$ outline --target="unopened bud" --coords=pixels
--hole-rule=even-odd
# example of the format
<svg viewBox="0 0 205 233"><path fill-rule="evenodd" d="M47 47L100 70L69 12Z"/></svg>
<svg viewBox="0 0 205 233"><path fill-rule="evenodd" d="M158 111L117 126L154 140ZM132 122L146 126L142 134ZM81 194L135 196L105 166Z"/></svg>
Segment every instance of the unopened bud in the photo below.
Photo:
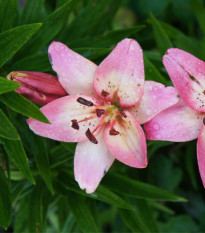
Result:
<svg viewBox="0 0 205 233"><path fill-rule="evenodd" d="M22 85L18 88L15 91L22 95L31 101L37 104L44 105L54 100L63 96L68 95L61 85L56 77L52 75L45 73L39 72L19 71L15 71L10 73L6 78Z"/></svg>

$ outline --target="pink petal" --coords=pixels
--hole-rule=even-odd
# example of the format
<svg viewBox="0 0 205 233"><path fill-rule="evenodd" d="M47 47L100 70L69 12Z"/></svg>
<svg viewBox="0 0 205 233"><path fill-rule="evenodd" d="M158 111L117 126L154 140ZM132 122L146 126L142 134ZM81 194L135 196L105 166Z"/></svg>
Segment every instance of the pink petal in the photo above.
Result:
<svg viewBox="0 0 205 233"><path fill-rule="evenodd" d="M95 92L93 88L93 84L94 74L96 70L97 66L93 63L82 56L69 49L67 46L59 42L53 42L49 47L48 51L53 70L58 74L59 81L66 91L70 94L83 94L88 95L95 96Z"/></svg>
<svg viewBox="0 0 205 233"><path fill-rule="evenodd" d="M125 107L128 106L132 106L137 103L140 99L143 93L144 77L144 68L143 55L142 50L140 46L135 40L131 39L123 39L108 56L99 66L96 71L95 76L94 83L94 87L98 95L102 97L101 93L103 90L108 92L111 94L106 98L111 101L116 97L120 98L119 99L120 105Z"/></svg>
<svg viewBox="0 0 205 233"><path fill-rule="evenodd" d="M205 62L204 62L191 54L182 50L175 48L171 48L167 50L167 55L174 60L181 66L192 76L199 81L203 79L205 83Z"/></svg>
<svg viewBox="0 0 205 233"><path fill-rule="evenodd" d="M186 70L171 57L169 55L165 55L163 58L163 62L170 77L176 89L183 100L189 107L200 112L204 112L205 110L205 90L205 78L203 81L202 77L199 82L199 78L197 81L192 81L192 80Z"/></svg>
<svg viewBox="0 0 205 233"><path fill-rule="evenodd" d="M113 125L114 129L120 133L117 135L110 135L110 131L112 128L110 123L106 128L104 132L104 136L105 142L111 154L117 159L123 163L127 165L132 167L143 168L147 166L147 158L146 141L144 133L142 129L134 117L127 111L125 111L125 113L127 117L120 120L118 122L116 119Z"/></svg>
<svg viewBox="0 0 205 233"><path fill-rule="evenodd" d="M154 118L145 124L144 128L146 132L146 136L148 140L159 140L179 142L188 141L192 140L197 138L203 123L203 119L205 116L205 114L199 113L189 108L182 100L175 105L165 110L160 113Z"/></svg>
<svg viewBox="0 0 205 233"><path fill-rule="evenodd" d="M87 193L93 193L98 186L101 180L108 170L114 161L114 157L110 154L104 142L103 137L103 132L102 132L96 137L98 141L98 144L94 144L88 141L83 142L79 142L77 145L74 160L74 168L75 180L78 182L81 189L85 189Z"/></svg>
<svg viewBox="0 0 205 233"><path fill-rule="evenodd" d="M145 81L144 92L142 97L140 103L128 110L136 117L136 118L139 123L139 124L143 124L151 119L163 110L175 104L179 101L178 95L174 87L169 86L167 87L160 83L152 81Z"/></svg>
<svg viewBox="0 0 205 233"><path fill-rule="evenodd" d="M88 107L77 102L77 98L80 97L92 102L97 105L101 105L99 101L92 97L84 96L71 95L69 96L63 97L49 103L40 109L52 124L46 124L30 118L27 121L31 130L32 130L38 135L56 140L68 142L75 142L80 141L87 140L85 133L89 127L92 132L97 126L101 122L101 118L96 117L95 106ZM77 130L71 127L72 123L71 120L75 119L79 121L90 117L94 117L96 118L79 123L80 130Z"/></svg>
<svg viewBox="0 0 205 233"><path fill-rule="evenodd" d="M204 187L205 187L205 127L203 126L199 135L197 143L197 156L199 169L201 177Z"/></svg>

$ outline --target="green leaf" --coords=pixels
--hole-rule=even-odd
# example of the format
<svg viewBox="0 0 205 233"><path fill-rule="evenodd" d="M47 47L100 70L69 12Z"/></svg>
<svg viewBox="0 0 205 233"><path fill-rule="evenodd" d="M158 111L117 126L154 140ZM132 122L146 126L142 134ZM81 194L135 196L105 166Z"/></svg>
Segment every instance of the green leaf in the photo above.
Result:
<svg viewBox="0 0 205 233"><path fill-rule="evenodd" d="M95 221L85 200L81 195L71 192L70 191L68 198L68 203L73 214L80 228L81 228L82 232L99 232L99 231L95 223Z"/></svg>
<svg viewBox="0 0 205 233"><path fill-rule="evenodd" d="M133 200L134 206L138 215L142 220L144 224L149 230L149 232L155 232L155 233L159 232L159 230L156 222L153 216L152 210L151 209L147 202L147 200L138 199L134 199L136 200Z"/></svg>
<svg viewBox="0 0 205 233"><path fill-rule="evenodd" d="M22 57L34 54L35 52L39 50L46 44L52 40L52 39L62 28L66 19L67 19L72 8L73 2L75 1L71 0L59 8L49 15L46 19L42 21L43 24L39 31L35 35L27 44L18 54L18 57Z"/></svg>
<svg viewBox="0 0 205 233"><path fill-rule="evenodd" d="M13 25L16 13L17 1L18 0L0 0L0 32L1 32L11 29Z"/></svg>
<svg viewBox="0 0 205 233"><path fill-rule="evenodd" d="M41 53L26 57L16 61L16 62L10 65L9 69L12 70L19 70L34 71L43 72L47 72L52 70L48 57L48 53L47 52L45 53Z"/></svg>
<svg viewBox="0 0 205 233"><path fill-rule="evenodd" d="M1 139L3 142L3 146L9 158L13 161L15 165L24 175L31 183L35 184L33 177L28 164L28 160L22 144L20 140L16 140L16 141L13 140Z"/></svg>
<svg viewBox="0 0 205 233"><path fill-rule="evenodd" d="M131 211L122 209L119 210L120 215L123 220L123 221L132 232L137 232L141 233L142 232L146 233L150 232L146 226L143 222L141 218L137 215L135 211Z"/></svg>
<svg viewBox="0 0 205 233"><path fill-rule="evenodd" d="M44 227L45 219L50 199L49 194L43 183L41 180L38 180L37 184L33 191L30 193L29 198L29 208L27 221L28 223L28 232L37 232L35 233L46 232L44 231Z"/></svg>
<svg viewBox="0 0 205 233"><path fill-rule="evenodd" d="M36 23L42 20L43 16L42 18L44 7L43 2L45 1L43 0L28 0L30 1L26 1L26 4L21 13L21 16L19 20L18 25L28 24L32 23Z"/></svg>
<svg viewBox="0 0 205 233"><path fill-rule="evenodd" d="M1 121L0 128L0 136L4 138L12 140L17 140L21 138L19 136L18 133L14 127L11 122L1 109L0 110L0 123Z"/></svg>
<svg viewBox="0 0 205 233"><path fill-rule="evenodd" d="M4 103L4 104L12 109L17 112L23 115L37 120L46 123L50 123L37 106L28 100L26 98L15 92L11 92L1 95L0 96L0 102Z"/></svg>
<svg viewBox="0 0 205 233"><path fill-rule="evenodd" d="M101 185L100 184L94 194L88 194L84 191L81 190L78 185L76 181L75 183L73 176L69 174L70 173L64 171L59 174L58 179L55 185L57 191L65 195L67 195L67 190L73 191L87 197L95 199L110 204L119 208L122 208L129 209L133 210L132 206L125 200L121 198L121 197L114 193L112 191Z"/></svg>
<svg viewBox="0 0 205 233"><path fill-rule="evenodd" d="M153 80L159 82L160 82L166 85L169 84L166 82L168 82L162 75L151 61L144 55L144 60L145 70L145 74L146 80Z"/></svg>
<svg viewBox="0 0 205 233"><path fill-rule="evenodd" d="M130 37L130 36L135 34L145 28L146 27L142 25L138 25L140 26L137 26L129 28L110 31L104 35L101 35L97 37L88 38L78 39L78 40L76 39L68 43L73 47L91 47L89 46L100 48L100 47L104 48L105 47L109 47L116 44L118 42L126 37Z"/></svg>
<svg viewBox="0 0 205 233"><path fill-rule="evenodd" d="M36 164L38 168L40 174L44 180L49 189L52 194L54 194L54 190L52 185L50 169L49 164L49 159L48 154L47 147L45 139L36 135L33 135L33 140L32 149L31 147L33 154L34 152L35 160Z"/></svg>
<svg viewBox="0 0 205 233"><path fill-rule="evenodd" d="M12 214L11 203L11 197L9 184L4 172L0 167L0 224L3 228L7 229L10 223Z"/></svg>
<svg viewBox="0 0 205 233"><path fill-rule="evenodd" d="M151 199L169 201L176 201L174 202L182 201L182 202L186 201L186 199L175 195L162 189L156 187L152 185L131 179L121 175L114 173L110 173L106 175L102 181L102 185L103 184L108 188L118 193L128 196L136 198L147 199Z"/></svg>
<svg viewBox="0 0 205 233"><path fill-rule="evenodd" d="M150 15L151 21L154 32L154 35L157 46L159 49L161 53L162 54L164 55L167 49L173 47L173 46L170 40L160 23L151 13Z"/></svg>
<svg viewBox="0 0 205 233"><path fill-rule="evenodd" d="M0 67L4 65L8 60L12 58L12 57L28 40L40 27L42 25L39 23L37 24L33 24L20 26L9 30L0 34Z"/></svg>
<svg viewBox="0 0 205 233"><path fill-rule="evenodd" d="M21 86L20 84L14 82L1 77L0 78L0 94L3 94L14 90Z"/></svg>

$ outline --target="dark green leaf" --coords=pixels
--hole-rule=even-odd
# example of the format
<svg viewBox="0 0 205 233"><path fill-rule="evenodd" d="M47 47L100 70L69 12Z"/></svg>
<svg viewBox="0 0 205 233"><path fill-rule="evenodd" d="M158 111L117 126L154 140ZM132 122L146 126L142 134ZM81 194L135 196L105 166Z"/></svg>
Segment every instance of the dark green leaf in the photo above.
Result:
<svg viewBox="0 0 205 233"><path fill-rule="evenodd" d="M0 128L0 136L4 138L12 140L16 140L20 139L18 134L16 130L8 118L0 108L0 123L1 121Z"/></svg>
<svg viewBox="0 0 205 233"><path fill-rule="evenodd" d="M144 57L145 73L146 80L151 80L163 83L163 84L167 85L167 81L158 70L150 60L145 56Z"/></svg>
<svg viewBox="0 0 205 233"><path fill-rule="evenodd" d="M80 228L81 228L82 232L99 232L99 231L95 223L95 221L85 200L85 198L78 194L71 192L70 191L68 198L68 202L72 212Z"/></svg>
<svg viewBox="0 0 205 233"><path fill-rule="evenodd" d="M52 194L54 194L54 192L52 184L50 170L49 163L49 159L48 155L46 142L45 139L36 135L33 135L33 140L32 149L31 147L33 154L34 152L35 160L36 164L38 168L40 174L44 180L49 189Z"/></svg>
<svg viewBox="0 0 205 233"><path fill-rule="evenodd" d="M138 181L134 180L118 174L114 173L108 173L104 178L102 182L105 186L114 191L121 194L132 197L144 199L153 199L157 200L174 201L181 201L183 202L187 200L183 198L175 195L169 192L151 185Z"/></svg>
<svg viewBox="0 0 205 233"><path fill-rule="evenodd" d="M119 210L120 215L123 220L123 221L128 227L132 232L137 232L141 233L142 232L146 233L150 232L146 226L143 222L141 218L137 215L135 211L131 211L122 209Z"/></svg>
<svg viewBox="0 0 205 233"><path fill-rule="evenodd" d="M49 123L48 119L46 118L37 106L19 94L14 92L10 92L2 95L0 95L0 102L4 103L4 104L12 109L17 112L22 114L23 115L37 120L45 123Z"/></svg>
<svg viewBox="0 0 205 233"><path fill-rule="evenodd" d="M17 0L0 0L0 32L2 32L10 29L11 28L12 28L16 13Z"/></svg>
<svg viewBox="0 0 205 233"><path fill-rule="evenodd" d="M9 184L3 170L0 167L0 225L6 229L7 229L10 223L12 214L11 203L11 197Z"/></svg>
<svg viewBox="0 0 205 233"><path fill-rule="evenodd" d="M20 26L9 30L0 34L0 67L5 64L8 60L12 58L12 57L28 40L40 27L42 25L39 23L37 24L33 24Z"/></svg>
<svg viewBox="0 0 205 233"><path fill-rule="evenodd" d="M0 94L3 94L14 90L21 86L21 85L12 81L10 81L4 78L0 77Z"/></svg>
<svg viewBox="0 0 205 233"><path fill-rule="evenodd" d="M51 14L44 20L42 21L43 25L42 26L38 32L27 44L18 54L18 57L22 56L20 57L31 55L42 48L45 44L52 40L52 39L62 28L66 19L67 19L72 8L73 2L75 1L71 0L70 0Z"/></svg>
<svg viewBox="0 0 205 233"><path fill-rule="evenodd" d="M9 158L13 161L15 165L24 175L31 183L35 184L33 177L28 164L28 160L25 152L21 142L20 140L15 140L17 141L11 140L2 139L3 143L3 146L8 155Z"/></svg>
<svg viewBox="0 0 205 233"><path fill-rule="evenodd" d="M151 16L151 21L154 32L154 35L157 46L159 49L161 53L161 54L165 55L164 54L168 48L174 47L173 46L170 40L160 23L151 13L150 18Z"/></svg>

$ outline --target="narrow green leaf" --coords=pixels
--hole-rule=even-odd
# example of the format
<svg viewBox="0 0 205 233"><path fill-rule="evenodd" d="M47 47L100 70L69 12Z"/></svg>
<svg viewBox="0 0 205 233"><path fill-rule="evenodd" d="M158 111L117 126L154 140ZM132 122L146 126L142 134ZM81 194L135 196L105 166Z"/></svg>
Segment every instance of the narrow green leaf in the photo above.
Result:
<svg viewBox="0 0 205 233"><path fill-rule="evenodd" d="M157 46L159 49L161 53L161 54L165 55L164 54L168 48L174 47L173 46L168 36L161 25L159 21L151 14L150 15L151 21L154 32L154 35Z"/></svg>
<svg viewBox="0 0 205 233"><path fill-rule="evenodd" d="M37 106L19 94L15 92L12 92L1 95L0 96L0 102L4 103L4 104L12 109L17 112L23 115L37 120L46 123L50 123Z"/></svg>
<svg viewBox="0 0 205 233"><path fill-rule="evenodd" d="M27 221L28 223L28 232L37 232L35 233L45 232L44 229L45 218L46 216L48 205L50 200L50 196L47 194L49 194L45 188L44 183L40 180L38 180L37 184L31 194L30 192L29 201L29 208Z"/></svg>
<svg viewBox="0 0 205 233"><path fill-rule="evenodd" d="M56 183L56 190L57 190L65 195L67 194L67 191L65 190L70 190L80 194L84 196L98 200L110 204L119 208L123 208L131 210L133 210L132 206L128 202L118 195L112 192L112 191L101 185L99 185L96 191L92 194L88 194L84 191L80 189L77 183L76 181L75 183L73 176L72 176L67 172L63 171L65 172L60 173L58 179L58 180Z"/></svg>
<svg viewBox="0 0 205 233"><path fill-rule="evenodd" d="M50 41L51 41L54 36L61 30L63 26L65 21L68 17L73 5L74 0L69 0L68 2L59 8L49 15L46 19L42 21L43 24L39 31L36 34L18 54L18 57L22 57L34 54L35 52L39 50L46 44Z"/></svg>
<svg viewBox="0 0 205 233"><path fill-rule="evenodd" d="M134 202L134 205L136 209L136 211L138 215L142 220L144 224L149 230L149 232L153 232L158 233L159 231L157 224L153 216L152 210L151 209L147 202L147 200L138 199L134 199L132 203Z"/></svg>
<svg viewBox="0 0 205 233"><path fill-rule="evenodd" d="M36 135L33 135L32 153L33 151L35 158L35 160L36 164L38 168L40 174L44 180L49 189L52 194L54 194L54 190L52 185L50 169L49 164L49 159L48 154L47 147L45 139Z"/></svg>
<svg viewBox="0 0 205 233"><path fill-rule="evenodd" d="M9 184L3 170L0 167L0 224L3 228L7 229L10 223L12 214L11 203L11 196Z"/></svg>
<svg viewBox="0 0 205 233"><path fill-rule="evenodd" d="M2 32L11 29L13 25L16 13L17 1L18 0L0 0L0 32Z"/></svg>
<svg viewBox="0 0 205 233"><path fill-rule="evenodd" d="M130 28L122 29L111 31L105 34L106 35L102 35L95 37L89 38L76 39L71 42L67 42L73 47L91 47L89 46L100 48L100 47L104 48L105 47L109 47L116 44L118 42L126 37L130 37L130 36L135 34L145 28L145 26L141 25L133 27Z"/></svg>
<svg viewBox="0 0 205 233"><path fill-rule="evenodd" d="M146 226L143 222L141 218L137 215L135 211L131 211L122 209L119 210L120 215L123 220L123 221L132 232L146 233L150 232Z"/></svg>
<svg viewBox="0 0 205 233"><path fill-rule="evenodd" d="M78 224L82 231L83 232L99 232L99 231L95 223L95 221L85 200L81 195L71 192L70 191L68 198L68 202L71 210Z"/></svg>
<svg viewBox="0 0 205 233"><path fill-rule="evenodd" d="M108 173L104 178L102 181L102 185L103 184L110 189L118 193L128 196L136 198L147 199L151 199L169 201L176 201L174 202L183 201L181 202L187 201L185 198L177 196L169 192L162 189L156 187L152 185L148 184L128 178L124 176L114 173Z"/></svg>
<svg viewBox="0 0 205 233"><path fill-rule="evenodd" d="M168 84L168 82L158 70L152 62L144 55L144 59L145 71L145 76L147 80L151 80L155 81L160 82L166 85Z"/></svg>
<svg viewBox="0 0 205 233"><path fill-rule="evenodd" d="M22 144L20 140L16 140L16 141L13 140L1 139L3 142L3 146L9 158L13 161L15 165L24 175L31 183L35 184L33 177L28 164L28 160Z"/></svg>
<svg viewBox="0 0 205 233"><path fill-rule="evenodd" d="M9 30L0 34L0 67L4 65L8 60L12 58L12 57L28 40L40 27L42 25L39 23L37 24L33 24L20 26Z"/></svg>
<svg viewBox="0 0 205 233"><path fill-rule="evenodd" d="M32 23L36 23L42 20L42 18L44 7L43 2L44 4L44 0L28 0L30 1L26 1L26 4L21 13L21 16L19 20L18 25L28 24Z"/></svg>
<svg viewBox="0 0 205 233"><path fill-rule="evenodd" d="M21 70L32 71L47 72L52 70L48 57L48 53L46 51L45 53L41 53L26 57L16 61L15 63L11 64L10 65L9 69L14 71Z"/></svg>
<svg viewBox="0 0 205 233"><path fill-rule="evenodd" d="M21 86L20 84L14 82L1 77L0 78L0 94L3 94L14 90Z"/></svg>
<svg viewBox="0 0 205 233"><path fill-rule="evenodd" d="M1 121L0 128L0 136L4 138L12 140L17 140L21 138L19 136L18 133L14 127L11 122L1 109L0 110L0 123Z"/></svg>

